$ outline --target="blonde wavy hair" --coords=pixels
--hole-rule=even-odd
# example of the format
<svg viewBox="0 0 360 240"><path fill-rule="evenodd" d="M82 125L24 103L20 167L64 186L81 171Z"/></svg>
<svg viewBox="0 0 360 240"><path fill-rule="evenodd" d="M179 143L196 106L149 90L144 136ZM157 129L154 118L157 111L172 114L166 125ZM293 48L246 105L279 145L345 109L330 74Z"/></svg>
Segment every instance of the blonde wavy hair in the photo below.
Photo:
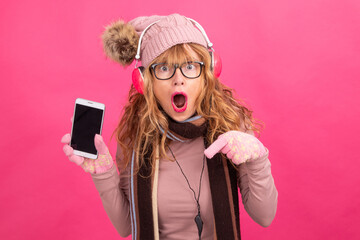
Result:
<svg viewBox="0 0 360 240"><path fill-rule="evenodd" d="M204 68L202 74L202 90L195 104L197 114L202 116L208 122L208 129L206 137L207 142L211 144L221 134L233 130L244 131L251 131L259 134L262 125L252 117L252 112L241 101L234 98L233 94L233 90L223 84L215 77L210 69L210 56L208 50L202 46L194 43L180 44L174 46L163 53L152 62L149 66L154 63L165 62L171 64L192 61L189 49L193 50L201 59L196 59L204 62ZM144 71L144 94L138 93L132 85L128 97L128 102L123 110L124 112L118 125L114 132L116 139L122 150L123 159L117 159L117 164L119 168L126 168L131 160L132 154L134 149L138 160L136 168L139 169L144 163L144 159L145 155L149 157L151 166L154 166L157 155L154 150L159 146L159 157L169 159L166 153L165 145L171 141L165 137L168 130L168 122L166 117L159 108L159 104L154 94L153 85L155 78L149 67ZM160 127L164 130L165 134L160 131Z"/></svg>

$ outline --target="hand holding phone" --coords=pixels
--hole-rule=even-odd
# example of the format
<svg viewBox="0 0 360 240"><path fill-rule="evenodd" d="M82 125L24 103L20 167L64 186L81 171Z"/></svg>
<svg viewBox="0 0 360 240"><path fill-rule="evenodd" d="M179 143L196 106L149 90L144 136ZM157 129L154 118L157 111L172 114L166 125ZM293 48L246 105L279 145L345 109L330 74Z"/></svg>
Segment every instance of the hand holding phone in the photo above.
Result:
<svg viewBox="0 0 360 240"><path fill-rule="evenodd" d="M75 102L74 114L72 122L72 129L71 134L66 134L61 141L66 144L63 149L65 153L69 158L69 160L79 165L87 172L94 173L98 173L106 171L111 168L113 161L111 156L100 134L102 129L103 120L105 108L105 104L79 98Z"/></svg>
<svg viewBox="0 0 360 240"><path fill-rule="evenodd" d="M99 134L94 137L94 144L98 152L98 159L91 159L76 155L73 154L74 150L69 145L71 138L69 133L62 136L61 142L65 144L63 148L65 154L69 159L72 163L73 162L82 167L84 171L89 173L96 174L102 173L107 171L111 168L113 164L113 160L109 152L108 148Z"/></svg>

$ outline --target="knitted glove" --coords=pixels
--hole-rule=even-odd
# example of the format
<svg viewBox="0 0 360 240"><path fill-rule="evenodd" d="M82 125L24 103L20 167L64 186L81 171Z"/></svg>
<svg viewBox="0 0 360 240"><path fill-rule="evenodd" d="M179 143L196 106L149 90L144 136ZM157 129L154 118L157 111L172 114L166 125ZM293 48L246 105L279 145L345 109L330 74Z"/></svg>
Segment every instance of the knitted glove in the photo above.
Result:
<svg viewBox="0 0 360 240"><path fill-rule="evenodd" d="M102 136L96 134L94 140L95 146L98 152L98 159L90 159L79 156L73 154L73 148L68 145L70 142L71 138L70 134L66 134L62 137L61 142L66 144L63 148L65 154L71 162L73 162L82 167L84 171L92 174L96 174L105 172L109 170L113 165L113 161L108 149L103 140Z"/></svg>
<svg viewBox="0 0 360 240"><path fill-rule="evenodd" d="M254 136L243 132L237 131L229 131L219 136L217 140L210 145L204 152L204 153L208 158L212 158L214 155L220 151L233 161L234 164L238 165L244 162L258 158L262 156L266 151L266 150L262 143Z"/></svg>

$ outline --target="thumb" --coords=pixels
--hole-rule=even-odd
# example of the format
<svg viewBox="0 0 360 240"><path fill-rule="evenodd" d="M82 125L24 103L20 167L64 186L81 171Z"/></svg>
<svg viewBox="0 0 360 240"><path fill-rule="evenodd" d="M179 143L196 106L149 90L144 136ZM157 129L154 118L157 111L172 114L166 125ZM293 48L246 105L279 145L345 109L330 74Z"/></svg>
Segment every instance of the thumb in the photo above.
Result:
<svg viewBox="0 0 360 240"><path fill-rule="evenodd" d="M95 147L97 150L99 154L107 154L108 152L108 148L104 142L102 136L98 134L96 134L94 140Z"/></svg>
<svg viewBox="0 0 360 240"><path fill-rule="evenodd" d="M216 141L211 144L204 152L204 153L206 156L206 157L211 159L214 155L220 151L227 143L227 142L226 138L223 137L219 137Z"/></svg>

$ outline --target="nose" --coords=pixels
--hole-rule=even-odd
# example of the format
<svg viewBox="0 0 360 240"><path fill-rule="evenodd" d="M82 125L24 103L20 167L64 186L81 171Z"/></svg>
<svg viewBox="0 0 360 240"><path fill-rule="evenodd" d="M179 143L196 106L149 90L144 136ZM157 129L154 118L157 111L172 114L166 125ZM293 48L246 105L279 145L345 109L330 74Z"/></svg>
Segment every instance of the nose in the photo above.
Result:
<svg viewBox="0 0 360 240"><path fill-rule="evenodd" d="M185 78L182 74L179 68L177 69L176 69L173 81L173 85L176 86L180 86L185 84Z"/></svg>

